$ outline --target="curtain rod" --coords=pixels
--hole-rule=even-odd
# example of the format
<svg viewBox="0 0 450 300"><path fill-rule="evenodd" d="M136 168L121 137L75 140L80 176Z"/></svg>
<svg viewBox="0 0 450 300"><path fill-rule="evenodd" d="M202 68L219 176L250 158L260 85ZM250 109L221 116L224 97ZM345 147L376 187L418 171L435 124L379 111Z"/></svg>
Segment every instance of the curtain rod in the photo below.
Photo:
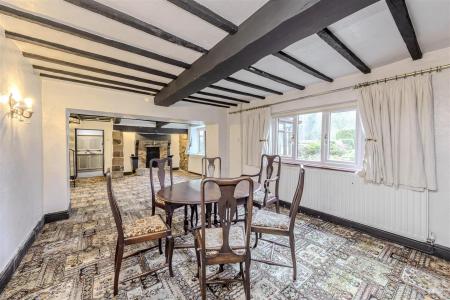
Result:
<svg viewBox="0 0 450 300"><path fill-rule="evenodd" d="M371 81L361 83L354 85L344 87L317 93L286 100L270 104L263 105L231 112L228 114L234 114L258 109L287 103L304 99L334 93L341 91L352 89L357 89L375 84L388 82L393 80L404 79L411 76L422 75L428 73L439 72L445 69L450 68L450 64L447 64L425 69L393 76Z"/></svg>

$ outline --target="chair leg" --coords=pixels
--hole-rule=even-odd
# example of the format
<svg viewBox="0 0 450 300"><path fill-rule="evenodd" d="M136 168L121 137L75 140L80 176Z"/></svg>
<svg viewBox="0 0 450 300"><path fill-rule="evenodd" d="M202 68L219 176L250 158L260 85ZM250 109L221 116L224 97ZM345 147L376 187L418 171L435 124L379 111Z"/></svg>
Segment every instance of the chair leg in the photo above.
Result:
<svg viewBox="0 0 450 300"><path fill-rule="evenodd" d="M196 222L195 223L195 228L196 226L197 228L199 219L198 214L198 208L196 204L195 207L195 218Z"/></svg>
<svg viewBox="0 0 450 300"><path fill-rule="evenodd" d="M280 212L279 205L279 201L278 198L275 204L276 206L276 213L279 213Z"/></svg>
<svg viewBox="0 0 450 300"><path fill-rule="evenodd" d="M163 253L162 248L162 239L160 239L158 240L159 254L161 255Z"/></svg>
<svg viewBox="0 0 450 300"><path fill-rule="evenodd" d="M172 262L174 246L174 240L172 236L169 236L167 239L167 243L166 247L168 247L168 257L169 273L170 277L171 277L175 276L173 274Z"/></svg>
<svg viewBox="0 0 450 300"><path fill-rule="evenodd" d="M206 287L207 289L206 280L206 267L204 263L202 261L201 266L200 284L200 287L202 300L206 300Z"/></svg>
<svg viewBox="0 0 450 300"><path fill-rule="evenodd" d="M199 278L200 268L200 254L198 248L199 250L199 246L196 237L194 243L194 244L196 256L197 264L197 272L196 277Z"/></svg>
<svg viewBox="0 0 450 300"><path fill-rule="evenodd" d="M115 297L118 293L118 289L119 277L121 266L123 255L124 249L124 245L119 243L117 243L116 250L115 268L114 281L114 289L113 294Z"/></svg>
<svg viewBox="0 0 450 300"><path fill-rule="evenodd" d="M257 246L259 237L258 232L255 232L255 242L253 248L256 248Z"/></svg>
<svg viewBox="0 0 450 300"><path fill-rule="evenodd" d="M184 230L184 235L187 235L188 231L188 224L189 226L188 219L188 208L186 204L184 207L184 222L183 226Z"/></svg>
<svg viewBox="0 0 450 300"><path fill-rule="evenodd" d="M153 202L152 209L152 216L156 215L155 214L156 207L155 206Z"/></svg>
<svg viewBox="0 0 450 300"><path fill-rule="evenodd" d="M295 242L294 238L293 233L289 235L289 240L290 246L291 256L293 267L293 281L297 280L296 279L297 272L296 263L295 246Z"/></svg>
<svg viewBox="0 0 450 300"><path fill-rule="evenodd" d="M196 206L192 205L190 207L191 212L190 215L190 220L191 228L195 227L194 226L194 215L195 211L194 210L195 208L194 207Z"/></svg>
<svg viewBox="0 0 450 300"><path fill-rule="evenodd" d="M218 213L218 207L217 203L214 203L214 210L213 208L214 214L214 225L217 225L218 223L218 217L217 219Z"/></svg>
<svg viewBox="0 0 450 300"><path fill-rule="evenodd" d="M244 287L246 298L246 300L250 300L250 264L251 262L250 253L247 253L248 256L245 262L245 274Z"/></svg>

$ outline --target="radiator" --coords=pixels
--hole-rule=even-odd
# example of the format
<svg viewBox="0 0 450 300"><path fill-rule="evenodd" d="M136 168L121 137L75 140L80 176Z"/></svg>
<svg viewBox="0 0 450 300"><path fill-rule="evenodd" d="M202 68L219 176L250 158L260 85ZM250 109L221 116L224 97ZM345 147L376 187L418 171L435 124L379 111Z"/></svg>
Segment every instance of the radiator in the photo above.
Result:
<svg viewBox="0 0 450 300"><path fill-rule="evenodd" d="M420 241L425 241L427 237L428 226L427 213L427 201L425 192L418 192L405 189L397 189L381 185L367 184L355 174L343 172L306 167L304 194L301 202L302 206L339 217L383 230ZM291 202L297 184L299 167L295 166L283 165L280 178L280 199Z"/></svg>

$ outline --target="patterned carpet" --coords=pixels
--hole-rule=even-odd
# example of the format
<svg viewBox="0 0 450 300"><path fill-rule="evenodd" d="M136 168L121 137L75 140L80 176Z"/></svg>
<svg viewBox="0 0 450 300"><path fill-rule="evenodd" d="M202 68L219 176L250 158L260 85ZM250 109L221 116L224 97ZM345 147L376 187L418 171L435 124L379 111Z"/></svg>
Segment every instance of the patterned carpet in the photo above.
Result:
<svg viewBox="0 0 450 300"><path fill-rule="evenodd" d="M251 293L253 299L450 299L450 262L368 236L359 232L303 215L298 215L295 232L298 267L297 282L291 282L291 269L270 266L254 262L251 267ZM115 229L106 194L106 186L103 178L80 180L76 188L72 188L72 214L70 219L45 225L42 232L25 257L15 275L1 295L0 299L112 299L113 258L115 249ZM119 286L119 299L199 299L199 285L195 278L196 268L195 255L192 249L181 249L174 252L174 278L170 278L166 269L156 274L129 281ZM128 176L113 182L125 219L150 215L148 172L145 176ZM164 262L156 249L145 252L144 259L130 258L123 262L121 276L125 278ZM243 299L243 289L241 283L233 283L227 286L211 285L208 290L208 299ZM272 250L271 245L261 241L257 249L252 250L252 257L268 258ZM276 260L290 264L289 250L278 246L273 249ZM193 177L187 173L176 172L174 179L177 183ZM174 219L176 233L182 231L182 216L179 212ZM227 266L223 275L232 277L237 275L237 266ZM175 243L192 241L191 235L187 235ZM139 248L128 247L131 252ZM287 242L282 237L278 241Z"/></svg>

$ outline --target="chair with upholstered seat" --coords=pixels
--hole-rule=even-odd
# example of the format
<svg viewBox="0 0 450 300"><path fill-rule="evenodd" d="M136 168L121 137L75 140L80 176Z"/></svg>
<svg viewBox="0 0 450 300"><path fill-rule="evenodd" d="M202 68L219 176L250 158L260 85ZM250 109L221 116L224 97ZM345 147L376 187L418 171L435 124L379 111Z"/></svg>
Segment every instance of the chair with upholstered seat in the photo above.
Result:
<svg viewBox="0 0 450 300"><path fill-rule="evenodd" d="M258 183L262 184L263 188L256 191L253 196L253 205L259 208L267 207L275 203L276 207L276 211L279 212L279 182L281 170L281 157L278 155L271 155L263 154L261 157L261 163L259 172L253 175L242 175L244 176L257 177ZM278 166L277 165L276 175L273 177L275 162ZM275 189L273 193L271 190L271 185L275 185Z"/></svg>
<svg viewBox="0 0 450 300"><path fill-rule="evenodd" d="M218 265L239 263L246 299L250 299L250 267L251 259L249 246L252 215L252 203L253 181L248 177L241 177L233 179L223 179L207 178L202 181L201 188L201 228L196 231L195 236L195 245L199 274L200 287L202 299L206 299L206 290L207 284L220 283L222 284L239 279L215 279L218 274L214 274L206 279L206 265ZM210 190L215 186L217 186L221 196L217 202L218 210L218 227L212 228L206 226L206 199L211 196L205 194L205 187L209 185ZM248 214L245 226L233 224L233 217L237 209L237 200L235 196L236 187L241 184L244 185L246 191L248 186L249 201L246 202ZM243 264L245 264L245 271L243 265Z"/></svg>
<svg viewBox="0 0 450 300"><path fill-rule="evenodd" d="M116 200L112 185L112 181L110 172L108 169L107 176L107 190L110 206L112 211L118 234L115 254L114 295L115 297L118 293L119 275L123 258L124 259L144 252L156 247L147 248L125 256L123 256L125 246L144 242L160 240L165 237L166 241L166 249L165 253L166 257L166 262L163 266L146 271L142 274L136 275L125 280L128 281L160 270L168 266L170 275L173 278L172 261L173 249L174 247L173 240L170 229L159 214L142 218L131 220L128 222L123 222L120 210Z"/></svg>
<svg viewBox="0 0 450 300"><path fill-rule="evenodd" d="M270 260L263 260L255 259L253 260L274 265L293 268L293 280L296 280L296 275L297 271L296 266L294 233L295 222L303 192L305 171L303 167L300 167L299 177L297 186L290 209L289 215L282 214L275 212L263 209L256 210L252 223L251 231L255 233L255 237L256 239L254 247L257 247L258 241L260 239L269 242L271 242L273 247L277 245L289 248L291 252L292 266L274 262L271 257ZM268 239L264 239L258 236L262 234L262 233L271 235L286 236L289 238L289 245L285 245Z"/></svg>

